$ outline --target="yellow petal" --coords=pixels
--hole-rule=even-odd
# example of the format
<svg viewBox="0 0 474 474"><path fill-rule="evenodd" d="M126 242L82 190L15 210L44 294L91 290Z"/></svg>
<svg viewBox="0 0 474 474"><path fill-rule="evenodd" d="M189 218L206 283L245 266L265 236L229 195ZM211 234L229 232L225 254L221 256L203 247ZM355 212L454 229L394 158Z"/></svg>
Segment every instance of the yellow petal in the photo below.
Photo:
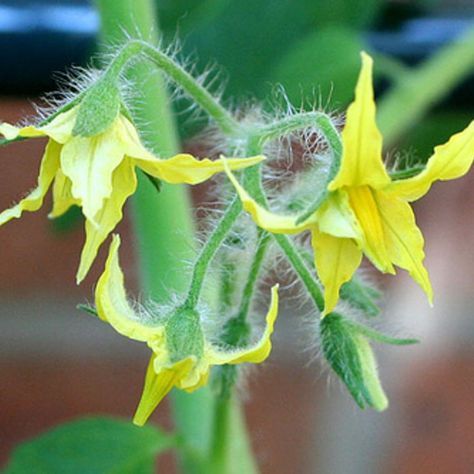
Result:
<svg viewBox="0 0 474 474"><path fill-rule="evenodd" d="M194 185L205 181L217 173L224 171L224 158L213 160L206 159L198 160L191 155L187 154L179 154L166 160L162 160L155 158L147 160L141 159L135 159L136 164L147 173L153 176L173 184L185 183ZM225 162L230 169L242 169L259 163L265 159L262 155L248 158L226 158Z"/></svg>
<svg viewBox="0 0 474 474"><path fill-rule="evenodd" d="M123 216L122 209L128 197L134 193L137 186L137 180L133 163L127 158L114 170L112 182L113 190L111 196L105 200L102 207L95 217L95 221L98 225L86 220L85 228L86 232L86 241L81 256L80 264L76 278L78 284L85 278L97 254L99 247L122 219Z"/></svg>
<svg viewBox="0 0 474 474"><path fill-rule="evenodd" d="M48 124L41 126L36 126L32 125L21 127L13 126L7 123L0 124L0 133L8 140L14 139L18 137L31 138L35 137L48 136L58 143L63 144L70 139L74 125L77 112L77 107L73 107L73 108L60 114L56 117Z"/></svg>
<svg viewBox="0 0 474 474"><path fill-rule="evenodd" d="M357 218L359 224L362 230L362 239L360 243L365 254L380 271L387 273L395 273L395 272L387 251L386 240L380 214L375 198L377 192L366 186L360 187L352 187L347 190L350 204Z"/></svg>
<svg viewBox="0 0 474 474"><path fill-rule="evenodd" d="M208 383L210 372L210 366L207 360L202 359L198 361L194 356L195 362L192 367L187 374L184 374L176 384L177 387L190 393L200 388Z"/></svg>
<svg viewBox="0 0 474 474"><path fill-rule="evenodd" d="M298 233L312 227L316 220L314 215L305 221L299 224L295 223L298 216L288 216L276 214L260 206L246 191L240 184L227 166L227 159L224 163L226 173L236 190L242 203L244 209L249 213L256 224L260 227L270 232L278 234L287 234Z"/></svg>
<svg viewBox="0 0 474 474"><path fill-rule="evenodd" d="M195 363L195 357L189 357L178 362L169 368L162 368L157 374L155 364L155 355L153 354L148 365L143 392L133 420L133 423L139 426L143 426L157 406L173 387L178 383L181 378L185 377Z"/></svg>
<svg viewBox="0 0 474 474"><path fill-rule="evenodd" d="M71 182L62 172L59 168L54 179L53 188L53 208L48 217L53 218L59 217L67 211L71 206L76 205L80 205L80 201L73 198L71 191Z"/></svg>
<svg viewBox="0 0 474 474"><path fill-rule="evenodd" d="M378 191L375 196L383 225L389 257L394 264L408 271L412 277L423 289L426 293L431 305L433 296L432 289L428 274L423 264L424 256L423 246L424 242L422 234L416 224L414 214L409 204L402 200Z"/></svg>
<svg viewBox="0 0 474 474"><path fill-rule="evenodd" d="M325 306L323 316L331 312L335 307L338 301L340 288L345 282L349 281L361 262L363 254L352 239L334 237L330 235L314 230L312 232L312 244L314 251L315 264L318 275L324 287Z"/></svg>
<svg viewBox="0 0 474 474"><path fill-rule="evenodd" d="M113 326L116 331L125 336L140 341L150 341L161 338L164 330L161 326L157 326L145 325L129 304L124 286L124 277L119 264L118 251L120 244L120 236L114 235L110 248L104 271L97 284L95 292L95 301L99 317Z"/></svg>
<svg viewBox="0 0 474 474"><path fill-rule="evenodd" d="M273 285L271 292L271 301L269 309L266 316L266 326L263 334L257 343L246 348L236 350L227 352L220 351L210 348L206 351L205 357L208 359L210 364L229 364L252 363L261 363L269 356L272 347L271 338L278 312L278 285Z"/></svg>
<svg viewBox="0 0 474 474"><path fill-rule="evenodd" d="M142 159L146 161L150 160L154 161L158 159L145 148L141 141L138 133L134 125L124 116L120 115L116 122L117 134L123 146L125 155L126 155L132 158Z"/></svg>
<svg viewBox="0 0 474 474"><path fill-rule="evenodd" d="M391 182L382 160L382 136L376 125L376 108L374 99L372 79L372 71L373 61L366 53L362 53L362 66L355 92L355 101L347 108L346 123L342 133L343 151L340 170L328 187L329 190L335 190L344 186L358 186L369 185L375 188L383 187Z"/></svg>
<svg viewBox="0 0 474 474"><path fill-rule="evenodd" d="M59 143L64 144L72 138L72 131L74 127L78 110L78 105L64 112L59 114L47 124L40 127L36 127L35 129L43 134L48 136ZM22 129L21 136L24 136L24 129Z"/></svg>
<svg viewBox="0 0 474 474"><path fill-rule="evenodd" d="M113 127L104 133L94 137L73 137L63 147L61 154L61 166L63 173L72 181L72 196L81 201L83 212L88 220L95 223L95 216L101 208L104 200L108 198L112 191L112 174L124 157L124 152L117 137L116 131Z"/></svg>
<svg viewBox="0 0 474 474"><path fill-rule="evenodd" d="M37 187L32 191L16 205L0 213L0 226L14 218L18 218L22 215L23 211L36 211L42 206L44 197L48 190L59 167L59 162L60 144L50 140L47 145L41 162Z"/></svg>
<svg viewBox="0 0 474 474"><path fill-rule="evenodd" d="M355 215L350 205L348 193L342 190L330 193L327 199L316 212L317 221L320 232L326 233L336 237L353 238L360 241L362 231Z"/></svg>
<svg viewBox="0 0 474 474"><path fill-rule="evenodd" d="M18 136L26 138L40 137L47 135L43 131L33 126L19 127L13 126L7 123L2 123L0 126L0 132L6 139L11 140L17 138Z"/></svg>
<svg viewBox="0 0 474 474"><path fill-rule="evenodd" d="M474 121L472 121L468 127L461 132L452 136L447 143L435 147L434 153L429 160L424 170L419 174L411 178L394 181L388 186L387 191L409 201L413 201L420 198L428 192L433 182L437 180L448 180L457 178L462 176L468 172L474 159Z"/></svg>

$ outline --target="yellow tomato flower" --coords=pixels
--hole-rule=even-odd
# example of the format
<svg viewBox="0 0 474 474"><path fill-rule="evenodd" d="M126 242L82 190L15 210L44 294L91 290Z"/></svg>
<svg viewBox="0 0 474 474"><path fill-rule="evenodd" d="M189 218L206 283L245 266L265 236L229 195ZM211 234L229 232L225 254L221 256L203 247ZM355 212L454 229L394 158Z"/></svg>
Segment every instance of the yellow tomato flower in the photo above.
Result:
<svg viewBox="0 0 474 474"><path fill-rule="evenodd" d="M0 225L21 216L23 211L36 211L41 207L46 193L53 182L53 208L50 214L52 218L60 216L73 205L81 206L85 219L86 238L77 275L78 284L84 279L97 254L99 247L122 218L122 208L128 197L135 192L137 182L135 167L138 167L150 175L170 183L198 184L208 179L213 175L223 170L222 159L212 161L208 159L198 160L188 154L179 154L166 160L157 159L142 145L135 127L123 114L119 113L108 128L97 135L89 137L74 135L73 130L76 122L79 106L75 106L54 118L50 123L40 126L29 126L18 128L6 123L0 124L0 133L8 139L19 137L50 137L40 167L37 187L16 205L0 214ZM260 162L264 157L259 156L251 158L229 160L231 168L240 169Z"/></svg>
<svg viewBox="0 0 474 474"><path fill-rule="evenodd" d="M119 264L118 250L120 243L119 235L114 235L104 271L99 280L96 288L95 297L97 312L100 318L112 325L117 332L129 338L147 343L153 353L147 369L143 393L134 418L134 424L143 425L156 407L173 387L191 392L206 384L212 365L251 363L261 363L269 356L271 349L271 338L278 309L278 284L272 288L270 307L266 316L266 327L263 334L257 342L247 347L230 350L226 350L208 341L203 333L198 312L192 308L182 308L158 321L138 315L127 300L124 284L124 277Z"/></svg>
<svg viewBox="0 0 474 474"><path fill-rule="evenodd" d="M331 312L337 303L341 285L350 279L360 264L363 253L382 272L395 274L394 265L407 270L413 278L425 291L431 304L432 298L432 288L424 265L423 236L416 224L414 214L408 202L416 200L426 194L434 181L454 179L467 173L474 159L474 121L463 131L452 136L447 143L436 147L424 170L414 177L398 180L391 180L382 160L382 138L375 121L376 109L373 95L372 72L372 59L366 53L362 53L362 66L355 92L355 100L348 108L345 126L342 133L343 151L340 169L328 187L330 194L324 204L307 220L296 225L297 217L277 215L259 206L240 185L230 171L226 171L237 190L245 208L260 227L275 233L295 233L307 230L311 231L317 271L325 290L325 305L324 314Z"/></svg>

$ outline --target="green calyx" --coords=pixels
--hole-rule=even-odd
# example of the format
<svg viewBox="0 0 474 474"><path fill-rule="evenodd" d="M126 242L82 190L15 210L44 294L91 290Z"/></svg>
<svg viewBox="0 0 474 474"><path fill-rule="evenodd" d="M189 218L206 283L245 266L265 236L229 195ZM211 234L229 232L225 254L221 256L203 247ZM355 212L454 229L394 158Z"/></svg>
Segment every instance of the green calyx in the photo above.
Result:
<svg viewBox="0 0 474 474"><path fill-rule="evenodd" d="M85 94L80 103L75 125L72 132L74 136L90 137L95 136L103 132L110 127L120 112L121 104L122 103L116 77L105 75L94 84Z"/></svg>
<svg viewBox="0 0 474 474"><path fill-rule="evenodd" d="M171 315L165 325L166 343L169 354L170 361L173 363L183 359L189 356L196 356L198 359L202 357L204 350L204 337L198 312L194 309L186 308L179 308L175 313Z"/></svg>

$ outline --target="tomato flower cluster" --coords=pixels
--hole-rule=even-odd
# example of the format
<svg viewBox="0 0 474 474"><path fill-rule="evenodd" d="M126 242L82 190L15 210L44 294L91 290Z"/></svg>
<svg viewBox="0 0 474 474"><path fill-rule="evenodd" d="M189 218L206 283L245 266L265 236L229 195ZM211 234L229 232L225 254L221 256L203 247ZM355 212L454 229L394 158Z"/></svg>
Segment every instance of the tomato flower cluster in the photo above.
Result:
<svg viewBox="0 0 474 474"><path fill-rule="evenodd" d="M268 209L265 197L249 187L246 177L255 168L260 169L264 157L261 150L246 158L198 159L188 154L180 154L170 157L157 157L144 146L113 81L103 77L75 102L58 111L51 119L39 124L19 127L4 123L0 125L0 132L7 141L22 138L49 137L40 167L37 187L11 208L0 213L0 225L21 216L24 211L36 211L42 206L45 195L52 185L53 206L49 217L55 218L63 214L73 205L79 206L84 216L86 237L77 274L78 284L84 279L95 259L99 248L123 217L123 205L137 188L136 168L153 178L174 184L183 183L193 185L203 182L224 170L239 197L230 204L228 213L216 229L200 258L206 260L202 274L196 271L194 277L202 280L207 265L218 249L242 207L262 231L278 236L310 231L314 265L319 280L308 282L307 268L294 253L289 259L299 276L317 293L320 282L325 292L320 305L322 349L331 366L346 384L359 405L382 410L388 403L379 382L376 365L368 339L400 344L414 341L392 339L344 319L337 307L343 285L352 281L364 254L382 273L395 273L395 266L407 270L432 301L432 290L428 274L424 266L424 241L409 203L425 195L434 181L458 178L468 172L474 159L474 121L465 129L437 147L421 172L403 179L393 179L382 160L382 136L377 127L372 77L372 58L362 52L362 66L355 92L355 100L348 108L341 136L342 152L332 165L335 172L324 188L324 198L301 219L298 215L281 215ZM124 336L147 344L152 352L142 396L134 420L139 425L144 424L155 408L173 387L188 391L196 390L207 383L212 366L263 362L271 352L271 337L278 311L278 285L273 285L264 333L255 339L234 337L238 344L228 344L216 333L211 339L203 329L203 319L197 306L201 281L193 281L188 297L157 319L144 317L127 299L118 255L120 237L114 234L105 268L96 285L94 314ZM233 172L243 169L244 177L242 183ZM238 324L248 325L244 314L239 314ZM281 248L289 248L286 239Z"/></svg>

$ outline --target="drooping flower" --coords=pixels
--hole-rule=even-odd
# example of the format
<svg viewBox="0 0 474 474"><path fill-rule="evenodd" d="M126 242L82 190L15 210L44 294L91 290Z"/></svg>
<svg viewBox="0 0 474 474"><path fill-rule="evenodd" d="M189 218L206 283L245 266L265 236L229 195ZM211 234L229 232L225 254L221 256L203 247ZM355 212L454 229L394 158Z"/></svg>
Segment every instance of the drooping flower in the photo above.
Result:
<svg viewBox="0 0 474 474"><path fill-rule="evenodd" d="M266 316L266 327L260 339L255 343L246 347L228 350L208 341L202 329L199 313L193 308L178 308L169 315L155 321L139 316L127 300L124 284L124 277L119 264L118 250L120 245L120 236L114 235L104 270L96 286L95 299L98 316L104 321L109 323L119 333L129 338L147 343L153 353L147 369L143 393L134 418L134 424L143 425L156 407L173 387L191 392L201 387L207 383L210 370L213 365L252 363L261 363L269 356L271 349L271 338L278 309L278 284L272 288L270 307Z"/></svg>
<svg viewBox="0 0 474 474"><path fill-rule="evenodd" d="M324 204L306 220L297 224L297 216L285 216L275 214L258 205L238 182L228 168L226 171L240 196L244 207L252 216L257 225L273 233L296 233L306 230L311 230L316 270L325 289L325 305L324 314L331 312L337 303L341 285L350 279L360 264L363 253L382 272L395 274L394 265L406 270L426 293L430 302L432 301L432 290L428 274L424 266L423 236L416 224L414 215L409 202L420 198L427 193L434 181L454 179L468 173L474 158L474 121L463 131L452 136L447 143L436 147L422 172L406 179L392 180L382 160L382 138L375 121L376 109L373 95L372 72L372 58L362 52L362 66L355 92L355 100L348 108L345 126L342 133L343 153L339 171L328 187L329 195Z"/></svg>
<svg viewBox="0 0 474 474"><path fill-rule="evenodd" d="M0 124L0 133L8 139L19 137L50 137L40 167L37 187L16 205L0 214L0 225L21 216L24 211L36 211L42 206L45 195L53 182L53 208L49 217L58 217L74 205L80 206L86 219L86 238L77 275L77 283L84 279L97 254L99 247L122 218L122 209L127 198L135 192L137 185L136 166L152 176L170 183L199 184L224 169L222 159L212 161L208 159L198 160L188 154L179 154L168 159L158 159L143 146L136 129L129 119L119 112L107 127L98 134L90 136L77 135L74 130L80 106L76 106L59 114L50 123L40 126L15 127L6 123ZM231 169L240 169L260 162L264 157L259 156L250 158L229 160Z"/></svg>

